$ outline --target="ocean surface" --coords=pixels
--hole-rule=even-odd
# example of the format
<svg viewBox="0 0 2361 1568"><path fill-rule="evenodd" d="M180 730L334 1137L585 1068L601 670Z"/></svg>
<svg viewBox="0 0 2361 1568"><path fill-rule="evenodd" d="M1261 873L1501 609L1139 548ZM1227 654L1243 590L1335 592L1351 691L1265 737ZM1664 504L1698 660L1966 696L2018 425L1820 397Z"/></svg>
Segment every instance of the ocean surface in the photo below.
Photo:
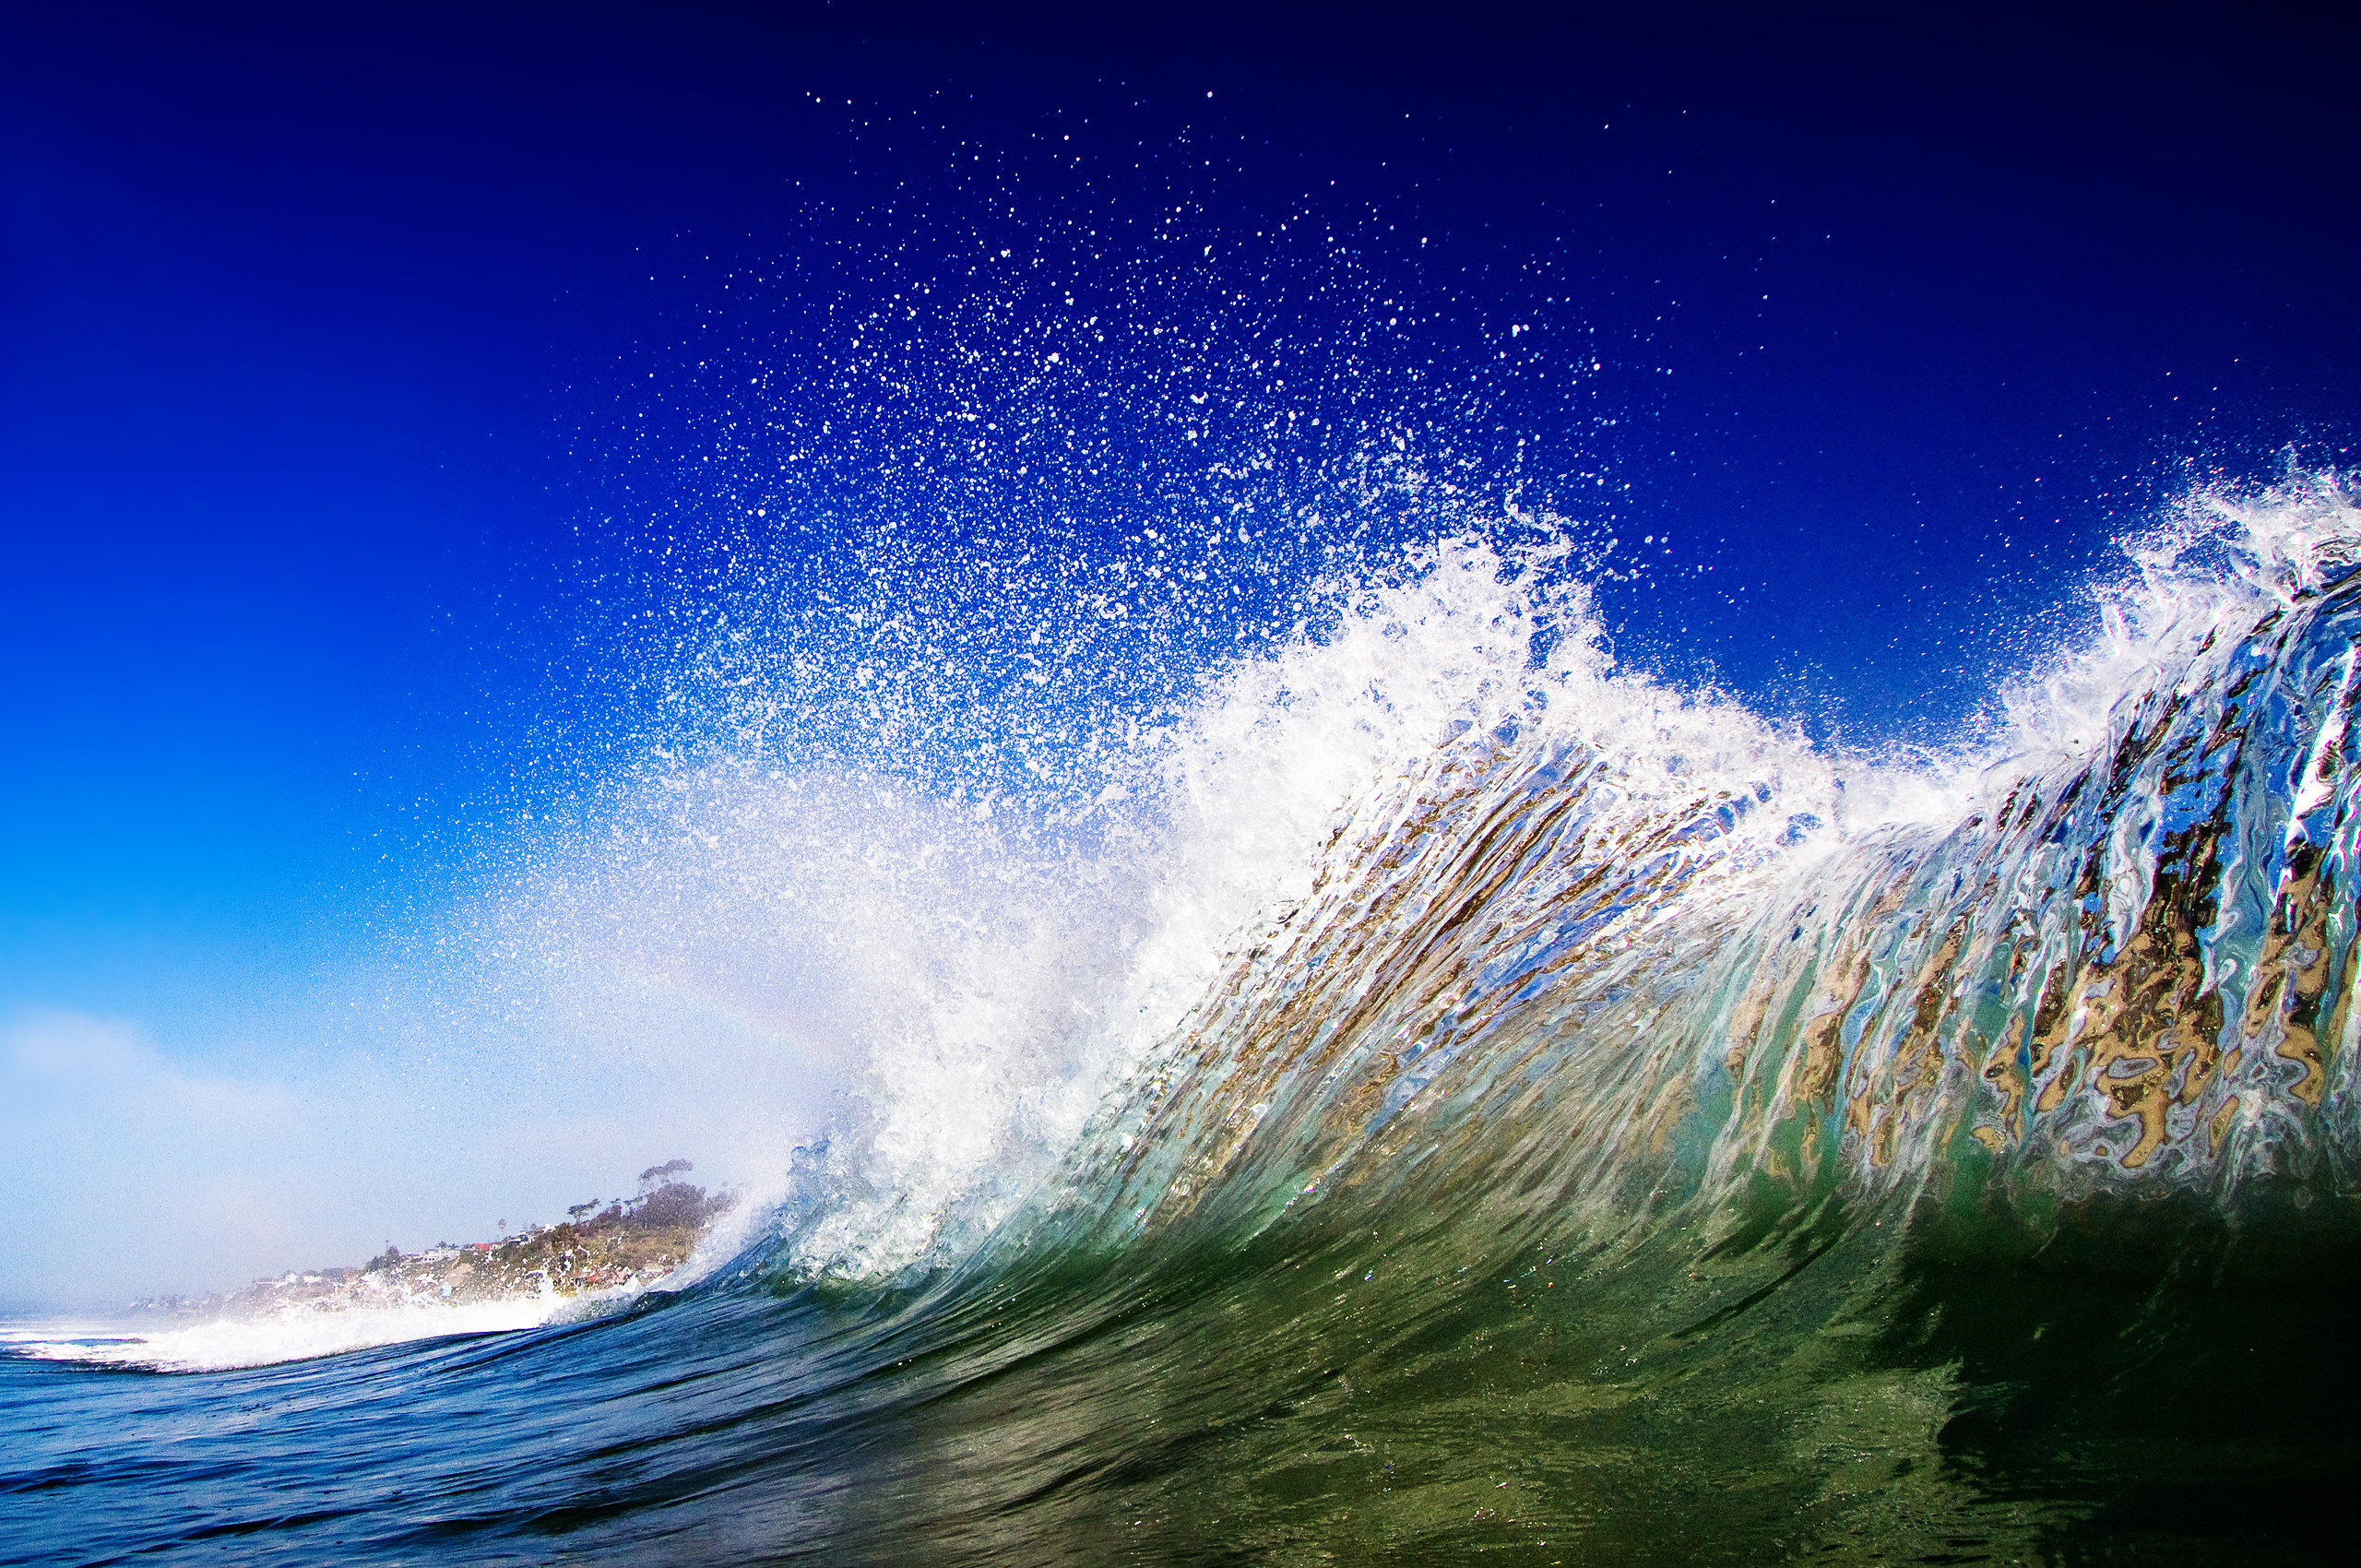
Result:
<svg viewBox="0 0 2361 1568"><path fill-rule="evenodd" d="M828 897L873 874L889 908L837 954L894 974L863 1092L825 1139L780 1155L778 1184L664 1288L596 1300L161 1325L25 1322L0 1336L0 1563L1053 1563L2296 1562L2349 1561L2361 1383L2342 1347L2361 1272L2353 898L2361 788L2361 513L2336 475L2295 474L2274 488L2201 494L2126 543L2124 571L2092 588L2088 633L1997 683L1989 718L1947 750L1856 755L1614 662L1577 570L1478 529L1340 585L1293 634L1203 666L1171 723L1128 736L1129 774L1038 802L863 790L841 758L796 777L711 763L669 785L670 822L891 820L908 865L754 835ZM647 866L579 898L646 894Z"/></svg>

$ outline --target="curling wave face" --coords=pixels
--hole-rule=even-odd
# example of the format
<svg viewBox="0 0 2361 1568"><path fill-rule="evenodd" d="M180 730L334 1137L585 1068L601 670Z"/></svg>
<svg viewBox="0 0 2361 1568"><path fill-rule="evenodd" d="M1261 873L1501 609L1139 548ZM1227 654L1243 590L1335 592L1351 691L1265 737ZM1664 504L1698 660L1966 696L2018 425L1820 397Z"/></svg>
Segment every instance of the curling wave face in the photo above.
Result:
<svg viewBox="0 0 2361 1568"><path fill-rule="evenodd" d="M2205 496L2133 548L2137 575L2101 594L2099 632L2011 693L2012 712L1978 748L1929 765L1833 758L1724 702L1612 669L1588 632L1581 594L1474 541L1437 552L1355 600L1328 636L1230 671L1157 758L1171 884L1228 890L1229 908L1133 958L1133 983L1194 994L1170 1022L1095 1049L1100 1110L1010 1238L1071 1232L1106 1243L1173 1229L1240 1235L1307 1203L1385 1206L1443 1183L1477 1194L1548 1189L1553 1225L1631 1234L1764 1181L1854 1195L2190 1189L2226 1195L2253 1176L2327 1179L2348 1159L2349 916L2354 511L2332 480L2307 480L2240 505ZM827 1218L802 1227L789 1253L799 1272L855 1274ZM920 1248L863 1262L902 1267Z"/></svg>

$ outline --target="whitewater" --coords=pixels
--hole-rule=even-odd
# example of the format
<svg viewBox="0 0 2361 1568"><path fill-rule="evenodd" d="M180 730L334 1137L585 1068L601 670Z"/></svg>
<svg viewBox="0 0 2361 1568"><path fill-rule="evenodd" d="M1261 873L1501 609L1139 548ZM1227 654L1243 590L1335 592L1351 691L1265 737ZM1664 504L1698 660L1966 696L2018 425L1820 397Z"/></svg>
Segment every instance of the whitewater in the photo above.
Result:
<svg viewBox="0 0 2361 1568"><path fill-rule="evenodd" d="M778 1153L776 1182L664 1288L596 1299L134 1331L100 1324L20 1326L0 1344L0 1562L891 1562L1513 1561L2291 1562L2339 1556L2352 1382L2338 1324L2361 1265L2353 991L2361 510L2347 476L2295 469L2272 485L2201 487L2134 530L2085 594L2083 634L2027 656L1951 743L1879 754L1814 742L1726 695L1619 661L1596 599L1609 555L1512 502L1401 549L1330 562L1277 633L1224 640L1200 613L1157 677L1092 662L1151 596L1076 593L1074 567L977 555L963 567L1030 612L978 627L942 562L781 627L742 596L672 648L665 683L705 706L509 865L469 919L587 954L793 985L856 1083L826 1136ZM973 719L932 721L963 678Z"/></svg>

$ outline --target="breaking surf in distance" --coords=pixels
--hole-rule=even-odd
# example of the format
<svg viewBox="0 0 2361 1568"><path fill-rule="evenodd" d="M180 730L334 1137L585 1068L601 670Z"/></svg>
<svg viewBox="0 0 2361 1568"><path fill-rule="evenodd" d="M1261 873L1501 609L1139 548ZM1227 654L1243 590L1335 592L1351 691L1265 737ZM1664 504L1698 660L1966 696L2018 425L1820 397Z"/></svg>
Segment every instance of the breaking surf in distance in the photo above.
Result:
<svg viewBox="0 0 2361 1568"><path fill-rule="evenodd" d="M287 1340L270 1356L191 1330L139 1357L62 1338L17 1346L0 1370L41 1439L8 1460L8 1490L66 1499L123 1543L200 1562L270 1550L345 1560L1207 1562L1333 1556L1438 1562L1511 1548L1542 1560L2300 1560L2334 1550L2352 1381L2333 1327L2356 1273L2353 900L2361 508L2345 476L2293 469L2273 485L2201 488L2124 542L2124 567L2091 588L2087 635L1999 682L1988 718L1950 750L1855 755L1613 659L1595 603L1598 553L1529 509L1301 577L1289 626L1235 652L1194 621L1093 686L1087 595L1010 592L1039 562L975 568L1025 629L990 685L943 649L975 626L896 581L779 628L742 591L675 645L688 719L511 861L470 917L593 991L623 971L754 1015L790 1010L855 1087L829 1136L792 1151L744 1244L694 1283L549 1327L445 1319L429 1341ZM989 727L941 694L961 676L1026 721ZM224 1370L125 1383L56 1358ZM66 1560L11 1525L9 1562ZM130 1408L189 1435L157 1455Z"/></svg>
<svg viewBox="0 0 2361 1568"><path fill-rule="evenodd" d="M433 1337L502 1332L540 1326L575 1302L524 1298L464 1305L390 1305L334 1313L278 1313L250 1318L225 1317L179 1327L126 1332L121 1325L63 1324L38 1330L12 1330L0 1336L7 1354L36 1360L170 1372L197 1372L258 1367Z"/></svg>

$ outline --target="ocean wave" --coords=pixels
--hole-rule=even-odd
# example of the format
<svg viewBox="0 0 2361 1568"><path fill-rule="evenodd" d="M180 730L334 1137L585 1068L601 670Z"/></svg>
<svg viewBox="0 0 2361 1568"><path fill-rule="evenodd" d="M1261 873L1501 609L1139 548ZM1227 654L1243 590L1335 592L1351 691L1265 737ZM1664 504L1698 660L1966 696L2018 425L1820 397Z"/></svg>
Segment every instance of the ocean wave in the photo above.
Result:
<svg viewBox="0 0 2361 1568"><path fill-rule="evenodd" d="M1684 691L1615 664L1583 585L1474 535L1418 553L1388 577L1333 588L1340 613L1316 635L1224 670L1150 752L1131 848L1157 863L1121 963L1126 994L1051 1079L1004 1070L996 1110L890 1051L872 1059L863 1117L841 1130L789 1228L793 1271L872 1277L1066 1232L1109 1241L1179 1226L1248 1230L1304 1204L1455 1184L1480 1205L1503 1183L1611 1230L1773 1179L1804 1194L1833 1183L1857 1194L2189 1186L2225 1192L2259 1173L2333 1181L2348 1133L2353 564L2361 518L2340 476L2298 474L2272 489L2201 493L2124 543L2125 568L2090 589L2092 632L2007 683L1991 716L1948 753L1875 756L1815 746L1714 692ZM980 1139L967 1164L907 1179L908 1123L988 1126L1029 1097L1068 1108L1014 1162Z"/></svg>

